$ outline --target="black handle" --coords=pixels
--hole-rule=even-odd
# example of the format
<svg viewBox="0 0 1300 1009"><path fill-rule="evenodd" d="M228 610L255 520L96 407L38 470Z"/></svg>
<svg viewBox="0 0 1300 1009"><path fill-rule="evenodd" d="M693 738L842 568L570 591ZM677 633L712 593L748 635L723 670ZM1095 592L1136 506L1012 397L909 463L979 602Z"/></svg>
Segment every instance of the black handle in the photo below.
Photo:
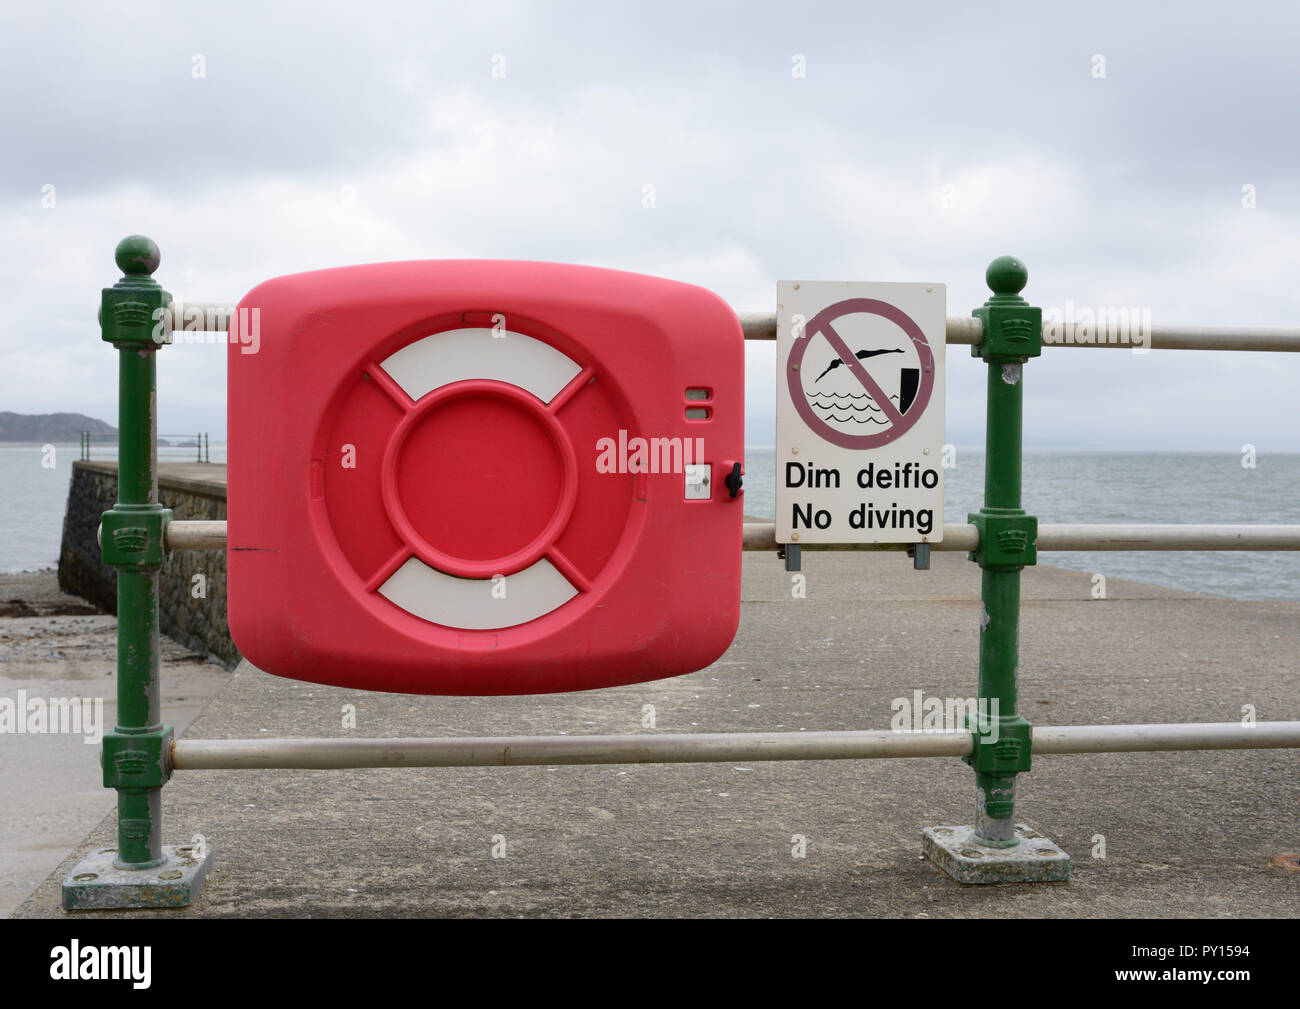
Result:
<svg viewBox="0 0 1300 1009"><path fill-rule="evenodd" d="M742 464L738 462L733 464L731 472L725 478L725 484L729 491L729 495L732 499L736 498L743 485Z"/></svg>

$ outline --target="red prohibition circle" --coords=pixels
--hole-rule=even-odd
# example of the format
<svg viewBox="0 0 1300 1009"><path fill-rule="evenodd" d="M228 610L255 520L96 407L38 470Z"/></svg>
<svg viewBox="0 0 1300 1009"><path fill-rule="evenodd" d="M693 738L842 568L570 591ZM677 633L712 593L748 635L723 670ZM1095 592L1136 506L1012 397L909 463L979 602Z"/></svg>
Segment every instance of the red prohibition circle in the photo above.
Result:
<svg viewBox="0 0 1300 1009"><path fill-rule="evenodd" d="M397 425L385 450L381 476L381 493L386 513L402 540L421 561L442 572L464 578L483 579L515 573L537 562L554 544L570 520L577 500L577 458L570 438L553 413L534 395L514 384L485 379L456 382L424 395ZM443 408L455 409L457 399L478 398L487 410L503 410L518 416L514 423L524 425L520 432L527 435L529 422L541 428L555 450L553 509L542 527L527 542L497 557L469 556L436 546L413 522L404 503L399 470L406 455L403 451L410 437L422 424L437 420L436 412ZM508 501L463 502L471 512L479 508L484 515L501 516ZM535 491L521 480L518 485L502 488L505 495L518 495L519 501ZM475 449L485 455L502 451L503 446L486 441ZM546 507L547 500L529 502L534 513ZM455 497L455 486L439 488L439 494Z"/></svg>
<svg viewBox="0 0 1300 1009"><path fill-rule="evenodd" d="M796 339L787 363L787 378L790 397L797 412L811 430L830 443L847 449L865 449L876 448L894 441L910 430L924 412L933 390L935 365L933 353L923 332L911 317L895 306L877 299L855 298L835 303L824 309L805 324L803 337ZM871 397L888 414L892 408L895 415L888 430L870 435L854 435L834 429L814 412L803 390L801 365L808 345L816 332L821 332ZM916 397L906 414L899 414L892 406L831 326L837 318L858 313L877 315L899 326L911 340L920 359L921 378Z"/></svg>

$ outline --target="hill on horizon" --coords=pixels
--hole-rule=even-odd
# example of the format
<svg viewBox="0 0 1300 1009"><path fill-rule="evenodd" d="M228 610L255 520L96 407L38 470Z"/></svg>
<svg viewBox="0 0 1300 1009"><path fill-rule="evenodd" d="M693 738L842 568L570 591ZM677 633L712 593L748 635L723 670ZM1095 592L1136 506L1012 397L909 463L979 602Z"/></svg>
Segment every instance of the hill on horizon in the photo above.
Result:
<svg viewBox="0 0 1300 1009"><path fill-rule="evenodd" d="M83 431L91 431L92 440L116 440L117 429L105 422L79 413L59 413L27 415L6 411L0 411L0 442L78 442Z"/></svg>

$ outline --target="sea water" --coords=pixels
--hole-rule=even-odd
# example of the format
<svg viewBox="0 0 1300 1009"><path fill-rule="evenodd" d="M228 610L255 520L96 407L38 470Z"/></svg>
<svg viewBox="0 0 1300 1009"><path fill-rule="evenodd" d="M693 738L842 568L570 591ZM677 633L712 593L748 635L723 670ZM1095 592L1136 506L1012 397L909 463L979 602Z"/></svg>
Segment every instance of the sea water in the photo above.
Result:
<svg viewBox="0 0 1300 1009"><path fill-rule="evenodd" d="M1300 453L1261 454L1251 458L1233 453L1025 452L1023 464L1023 507L1044 523L1231 523L1300 525ZM1042 563L1209 594L1239 598L1300 600L1300 552L1170 552L1043 552ZM956 465L944 470L945 523L961 523L983 503L984 451L957 447L952 460ZM770 520L775 514L775 455L773 447L752 446L746 449L745 514Z"/></svg>
<svg viewBox="0 0 1300 1009"><path fill-rule="evenodd" d="M1300 454L1259 454L1252 460L1236 454L1076 452L1025 452L1023 469L1024 507L1045 523L1212 523L1300 524ZM1204 593L1246 599L1300 600L1300 552L1216 552L1062 553L1042 553L1042 563ZM0 445L0 571L36 570L57 565L72 462L80 456L78 445L55 445L53 453L39 445ZM984 452L958 447L944 475L946 523L962 523L982 502ZM746 451L745 514L770 520L775 512L775 455L771 446L750 446ZM195 461L194 448L160 448L163 461ZM115 446L93 446L94 459L115 459ZM211 445L212 462L225 462L225 445Z"/></svg>

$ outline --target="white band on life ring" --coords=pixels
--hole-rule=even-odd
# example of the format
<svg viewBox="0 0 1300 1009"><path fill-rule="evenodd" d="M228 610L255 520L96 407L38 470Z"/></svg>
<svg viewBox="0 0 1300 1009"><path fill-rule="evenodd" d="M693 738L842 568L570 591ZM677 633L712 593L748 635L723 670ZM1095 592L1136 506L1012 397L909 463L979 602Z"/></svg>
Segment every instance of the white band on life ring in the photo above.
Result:
<svg viewBox="0 0 1300 1009"><path fill-rule="evenodd" d="M443 626L476 630L499 629L525 623L552 611L567 602L577 594L577 589L545 558L505 579L497 594L492 593L497 583L492 579L463 579L446 574L411 556L377 591L393 603L416 616Z"/></svg>
<svg viewBox="0 0 1300 1009"><path fill-rule="evenodd" d="M405 346L384 360L380 365L413 401L442 386L465 380L486 379L517 385L547 403L580 373L581 367L569 357L542 341L511 331L477 327L451 330L430 335Z"/></svg>

